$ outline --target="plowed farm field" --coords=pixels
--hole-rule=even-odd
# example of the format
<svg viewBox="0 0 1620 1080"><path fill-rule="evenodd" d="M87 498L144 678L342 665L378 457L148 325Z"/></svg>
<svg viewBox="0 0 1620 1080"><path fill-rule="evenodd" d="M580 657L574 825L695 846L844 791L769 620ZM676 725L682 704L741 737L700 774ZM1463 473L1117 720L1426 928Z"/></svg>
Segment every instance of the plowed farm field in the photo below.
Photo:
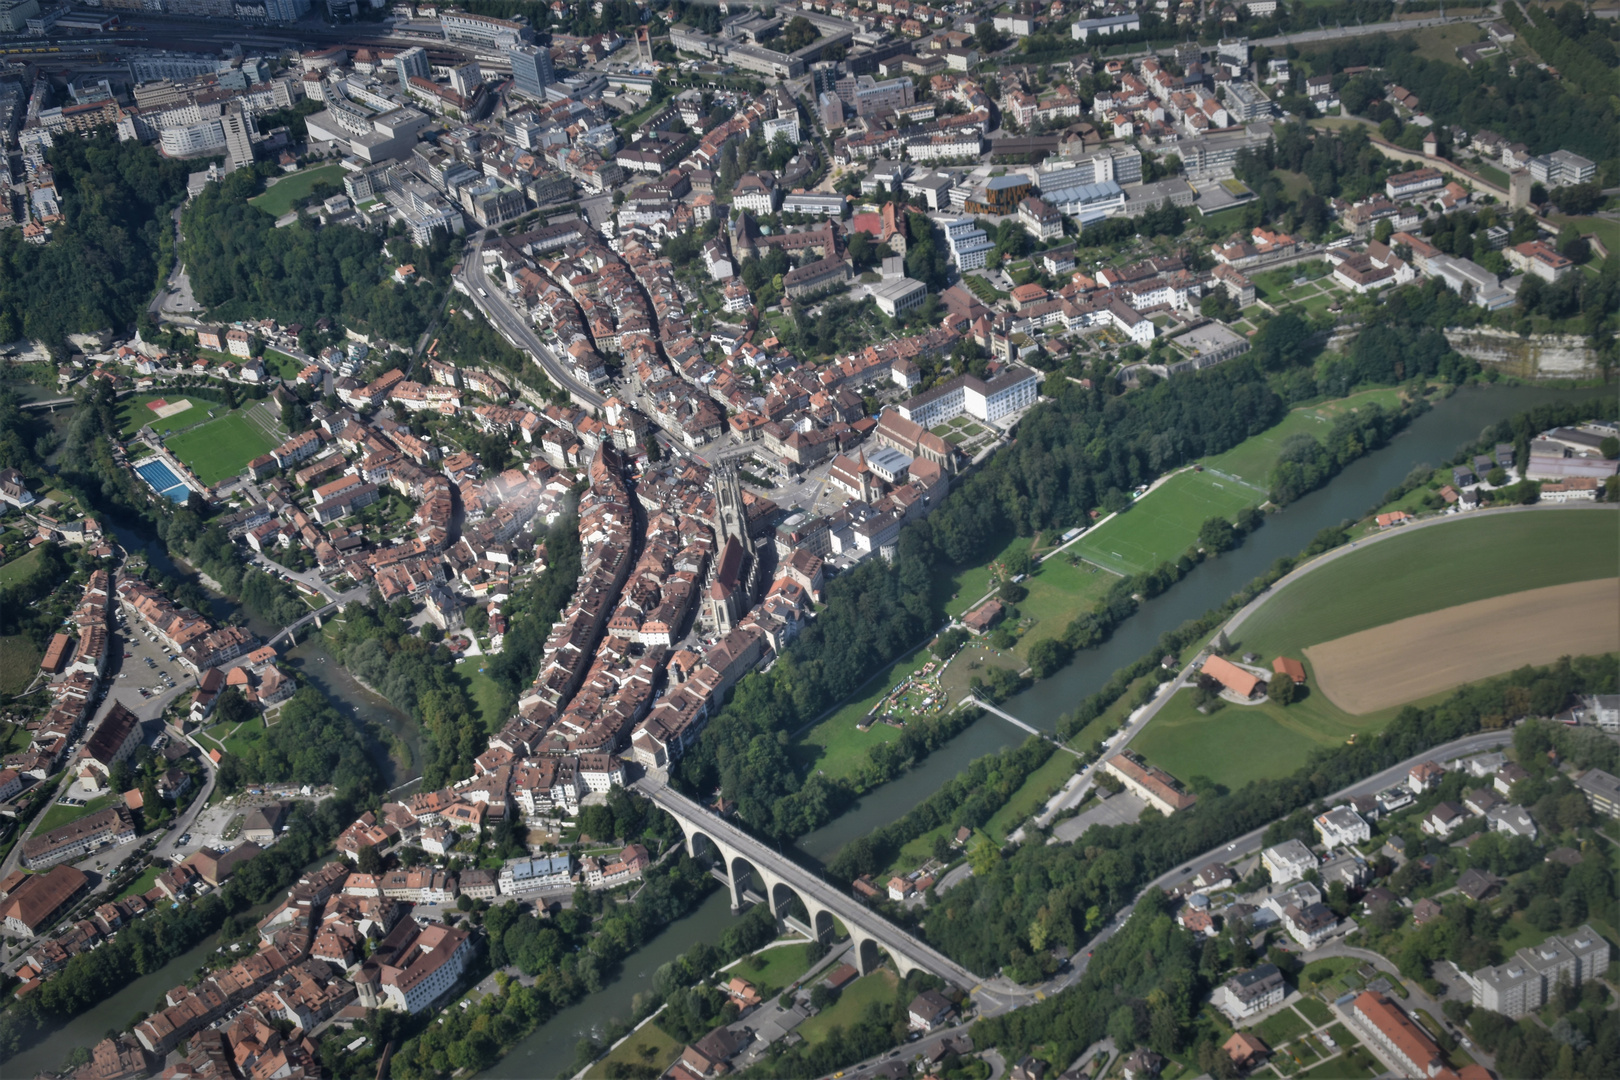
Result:
<svg viewBox="0 0 1620 1080"><path fill-rule="evenodd" d="M1590 655L1620 650L1620 579L1597 579L1523 591L1460 605L1404 619L1307 647L1303 652L1311 664L1317 686L1333 704L1353 715L1361 715L1429 696L1458 685L1529 665L1546 665L1565 655Z"/></svg>

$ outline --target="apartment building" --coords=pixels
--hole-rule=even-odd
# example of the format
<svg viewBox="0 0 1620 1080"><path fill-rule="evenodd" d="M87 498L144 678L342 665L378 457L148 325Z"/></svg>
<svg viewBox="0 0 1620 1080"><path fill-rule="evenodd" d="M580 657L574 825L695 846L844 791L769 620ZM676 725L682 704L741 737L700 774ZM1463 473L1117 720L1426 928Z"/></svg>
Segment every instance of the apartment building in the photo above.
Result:
<svg viewBox="0 0 1620 1080"><path fill-rule="evenodd" d="M1609 943L1587 924L1564 936L1550 936L1538 946L1523 948L1503 964L1480 969L1466 977L1472 987L1474 1005L1516 1019L1539 1009L1562 981L1577 987L1582 981L1598 977L1607 969L1610 953Z"/></svg>

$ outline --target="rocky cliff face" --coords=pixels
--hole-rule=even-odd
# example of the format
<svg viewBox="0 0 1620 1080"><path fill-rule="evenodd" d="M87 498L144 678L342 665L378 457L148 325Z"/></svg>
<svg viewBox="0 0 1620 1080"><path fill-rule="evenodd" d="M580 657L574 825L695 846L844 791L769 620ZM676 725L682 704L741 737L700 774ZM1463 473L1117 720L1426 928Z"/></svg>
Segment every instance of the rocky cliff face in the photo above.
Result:
<svg viewBox="0 0 1620 1080"><path fill-rule="evenodd" d="M1452 348L1461 354L1509 374L1525 379L1579 379L1596 377L1600 374L1596 354L1585 337L1577 335L1534 335L1527 337L1491 328L1477 328L1462 330L1446 330L1445 335Z"/></svg>

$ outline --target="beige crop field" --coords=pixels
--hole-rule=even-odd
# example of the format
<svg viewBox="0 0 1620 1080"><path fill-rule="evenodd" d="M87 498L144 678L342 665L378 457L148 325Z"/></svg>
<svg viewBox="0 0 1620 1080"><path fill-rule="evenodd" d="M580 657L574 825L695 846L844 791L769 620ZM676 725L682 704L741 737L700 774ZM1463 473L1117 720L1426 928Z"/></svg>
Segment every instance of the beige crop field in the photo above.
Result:
<svg viewBox="0 0 1620 1080"><path fill-rule="evenodd" d="M1350 714L1360 715L1430 696L1460 684L1506 672L1527 664L1547 664L1565 655L1595 654L1620 650L1620 579L1598 579L1518 592L1404 619L1305 648L1318 686L1331 702Z"/></svg>

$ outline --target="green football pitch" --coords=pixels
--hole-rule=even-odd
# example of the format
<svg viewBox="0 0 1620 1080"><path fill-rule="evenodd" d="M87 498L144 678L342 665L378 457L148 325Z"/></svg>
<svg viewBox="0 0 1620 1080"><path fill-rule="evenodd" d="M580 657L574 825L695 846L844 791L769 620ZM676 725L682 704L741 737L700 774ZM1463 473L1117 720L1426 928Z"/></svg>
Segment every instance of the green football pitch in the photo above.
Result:
<svg viewBox="0 0 1620 1080"><path fill-rule="evenodd" d="M1167 560L1174 560L1194 544L1201 526L1208 518L1219 516L1231 520L1242 507L1261 504L1266 494L1229 477L1218 477L1206 472L1187 471L1172 477L1157 488L1134 503L1130 509L1095 528L1074 546L1083 558L1119 574L1136 574L1148 571Z"/></svg>

